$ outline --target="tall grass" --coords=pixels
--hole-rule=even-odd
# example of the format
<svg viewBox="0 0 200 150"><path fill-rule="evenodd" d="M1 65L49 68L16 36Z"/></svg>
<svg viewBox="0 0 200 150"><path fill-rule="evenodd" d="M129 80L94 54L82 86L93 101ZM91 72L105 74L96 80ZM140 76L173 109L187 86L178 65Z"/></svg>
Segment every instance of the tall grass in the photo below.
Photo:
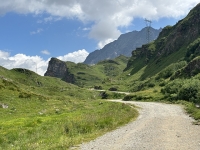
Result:
<svg viewBox="0 0 200 150"><path fill-rule="evenodd" d="M0 78L0 150L10 149L11 150L23 150L60 149L67 149L70 147L95 138L102 134L128 122L137 116L137 111L127 105L99 100L97 99L101 99L99 92L87 90L64 82L59 79L47 77L41 77L33 73L25 74L14 70L10 71L0 68L0 73L3 78ZM7 108L3 108L2 105L7 105ZM43 83L38 86L37 82ZM120 96L113 93L113 96ZM27 83L24 83L25 79Z"/></svg>
<svg viewBox="0 0 200 150"><path fill-rule="evenodd" d="M9 119L4 118L3 121L1 118L0 129L0 149L66 149L82 142L90 140L102 134L128 122L132 119L137 116L137 112L129 106L119 103L115 103L96 100L85 104L88 108L78 109L71 112L58 110L53 113L46 115L37 115L32 112L33 117L22 117L18 118L14 117ZM5 110L4 115L7 113ZM59 114L58 111L62 111Z"/></svg>

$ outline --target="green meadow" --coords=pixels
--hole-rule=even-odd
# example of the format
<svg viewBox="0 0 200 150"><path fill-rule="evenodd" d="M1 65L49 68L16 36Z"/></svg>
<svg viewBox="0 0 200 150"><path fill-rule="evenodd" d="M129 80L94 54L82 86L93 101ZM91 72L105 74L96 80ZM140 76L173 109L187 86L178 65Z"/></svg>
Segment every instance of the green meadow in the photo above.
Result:
<svg viewBox="0 0 200 150"><path fill-rule="evenodd" d="M137 117L137 111L128 105L117 103L109 102L105 100L102 100L101 93L93 90L85 89L79 87L65 82L59 79L50 77L42 77L29 70L19 69L8 70L2 67L0 69L0 149L4 150L7 149L13 150L38 149L68 149L68 148L86 141L88 141L116 128L127 123ZM110 97L112 97L111 93Z"/></svg>

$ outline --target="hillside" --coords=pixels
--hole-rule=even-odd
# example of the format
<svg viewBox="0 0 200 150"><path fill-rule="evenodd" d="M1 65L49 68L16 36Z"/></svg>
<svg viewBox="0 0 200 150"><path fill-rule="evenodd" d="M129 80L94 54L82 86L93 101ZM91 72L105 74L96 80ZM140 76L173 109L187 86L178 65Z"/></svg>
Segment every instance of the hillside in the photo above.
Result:
<svg viewBox="0 0 200 150"><path fill-rule="evenodd" d="M190 61L194 58L199 55L198 48L199 44L200 30L200 5L197 5L184 19L179 21L176 25L172 26L168 26L163 29L158 38L158 39L146 45L143 45L142 48L138 48L134 51L132 52L132 56L129 61L125 70L129 70L131 74L134 74L140 70L145 67L145 68L140 78L142 80L155 75L163 69L170 65L170 64L175 63L181 61L185 61L189 62Z"/></svg>
<svg viewBox="0 0 200 150"><path fill-rule="evenodd" d="M67 82L75 84L82 87L84 86L88 86L93 87L96 85L101 85L105 83L111 82L111 80L123 73L123 69L125 68L129 58L121 55L120 56L112 60L105 60L100 62L95 65L89 65L81 63L76 64L72 62L64 62L59 60L55 58L53 58L50 60L48 68L46 74L45 72L45 76L49 76L61 78L63 80Z"/></svg>
<svg viewBox="0 0 200 150"><path fill-rule="evenodd" d="M67 149L72 146L92 139L119 126L128 122L133 118L137 116L137 112L128 106L125 106L121 104L115 104L101 100L101 96L100 92L84 89L72 84L67 83L58 78L48 77L43 77L29 70L20 68L8 70L0 66L0 149L45 149L43 150L52 149Z"/></svg>
<svg viewBox="0 0 200 150"><path fill-rule="evenodd" d="M123 74L119 77L124 80L123 88L133 92L137 92L138 93L131 96L127 96L126 100L130 99L139 100L167 100L171 102L178 102L179 100L183 100L195 103L198 108L200 101L200 81L199 83L200 75L200 59L199 55L200 45L200 3L194 8L193 8L185 18L179 21L176 25L172 26L168 26L163 29L159 36L157 40L154 41L139 48L132 52L132 55L128 62ZM189 112L193 112L195 109L195 118L200 119L200 115L196 113L200 111L195 108L195 105L192 104L188 110Z"/></svg>
<svg viewBox="0 0 200 150"><path fill-rule="evenodd" d="M100 50L96 50L93 52L92 52L89 54L84 62L86 64L95 64L102 60L113 59L119 56L119 55L123 55L129 57L131 56L131 52L137 48L142 46L143 44L147 43L147 37L146 39L147 32L147 28L144 28L140 31L134 31L120 35L120 37L116 40L106 45L101 49ZM158 29L150 28L151 33L150 40L151 41L155 40L158 36L160 32L163 29L156 30Z"/></svg>

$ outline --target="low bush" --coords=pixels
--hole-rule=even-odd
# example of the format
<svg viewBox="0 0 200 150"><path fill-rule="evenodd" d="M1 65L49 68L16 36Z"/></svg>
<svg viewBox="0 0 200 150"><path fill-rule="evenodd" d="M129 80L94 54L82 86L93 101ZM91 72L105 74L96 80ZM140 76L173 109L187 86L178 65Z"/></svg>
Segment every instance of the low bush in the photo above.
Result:
<svg viewBox="0 0 200 150"><path fill-rule="evenodd" d="M98 90L102 90L102 86L94 86L94 89Z"/></svg>
<svg viewBox="0 0 200 150"><path fill-rule="evenodd" d="M31 98L32 94L30 93L24 92L20 92L19 94L19 98Z"/></svg>
<svg viewBox="0 0 200 150"><path fill-rule="evenodd" d="M143 95L129 94L131 95L127 95L122 99L125 101L131 101L135 100L136 101L149 101L150 99L150 102L153 98L151 96Z"/></svg>
<svg viewBox="0 0 200 150"><path fill-rule="evenodd" d="M122 99L125 101L131 101L135 99L136 97L136 95L130 94L131 95L127 95Z"/></svg>
<svg viewBox="0 0 200 150"><path fill-rule="evenodd" d="M102 91L104 92L100 92L100 97L103 99L120 99L124 98L125 94L121 93L113 92L106 91Z"/></svg>
<svg viewBox="0 0 200 150"><path fill-rule="evenodd" d="M200 103L200 83L198 79L197 79L191 78L193 79L183 79L185 80L177 79L170 82L166 85L164 87L161 91L164 95L165 93L165 98L167 98L169 100L179 100L177 99L183 100L190 101L188 102Z"/></svg>
<svg viewBox="0 0 200 150"><path fill-rule="evenodd" d="M154 87L156 85L154 83L150 83L149 82L148 87Z"/></svg>
<svg viewBox="0 0 200 150"><path fill-rule="evenodd" d="M109 88L109 91L117 91L118 90L117 87L113 87Z"/></svg>

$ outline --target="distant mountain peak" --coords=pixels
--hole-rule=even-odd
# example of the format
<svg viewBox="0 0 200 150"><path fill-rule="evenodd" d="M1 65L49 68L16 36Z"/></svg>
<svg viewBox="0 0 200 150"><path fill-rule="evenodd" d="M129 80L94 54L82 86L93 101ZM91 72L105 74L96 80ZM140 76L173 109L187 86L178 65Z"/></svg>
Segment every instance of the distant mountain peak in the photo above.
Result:
<svg viewBox="0 0 200 150"><path fill-rule="evenodd" d="M147 30L147 26L140 31L134 31L123 34L120 35L118 39L106 45L101 49L100 50L96 50L88 55L85 61L83 62L86 64L95 64L102 60L111 59L118 57L119 55L123 55L129 57L131 56L132 51L139 47L143 46L142 45L147 43L147 37L146 39ZM162 29L155 29L151 27L150 30L150 41L151 41L155 40L158 36Z"/></svg>

